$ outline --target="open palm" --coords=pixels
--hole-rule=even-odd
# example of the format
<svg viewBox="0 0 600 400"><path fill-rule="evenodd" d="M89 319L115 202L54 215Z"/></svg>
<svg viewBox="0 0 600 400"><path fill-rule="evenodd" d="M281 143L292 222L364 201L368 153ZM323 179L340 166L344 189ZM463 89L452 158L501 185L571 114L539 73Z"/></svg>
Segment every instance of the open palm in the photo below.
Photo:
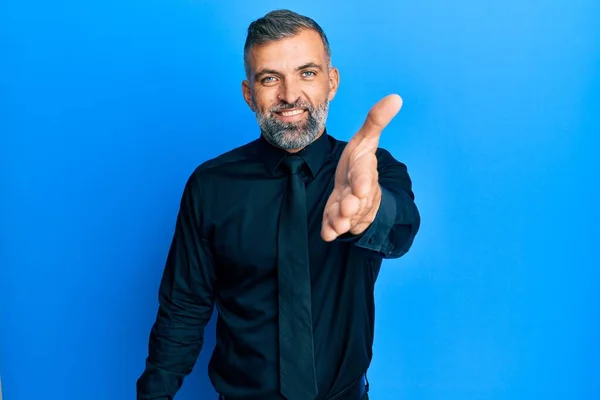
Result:
<svg viewBox="0 0 600 400"><path fill-rule="evenodd" d="M402 103L400 96L394 94L385 97L373 106L368 114L365 122L361 128L347 144L339 160L335 175L335 184L324 211L321 236L326 241L332 241L344 233L360 234L371 224L377 212L381 199L381 191L378 181L378 176L376 152L381 134L383 130L400 110Z"/></svg>

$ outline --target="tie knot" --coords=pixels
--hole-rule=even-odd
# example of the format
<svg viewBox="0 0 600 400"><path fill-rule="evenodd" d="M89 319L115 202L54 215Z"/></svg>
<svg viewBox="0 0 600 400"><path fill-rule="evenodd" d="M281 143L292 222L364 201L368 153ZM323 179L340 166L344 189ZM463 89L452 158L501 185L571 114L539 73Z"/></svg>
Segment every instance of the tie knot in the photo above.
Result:
<svg viewBox="0 0 600 400"><path fill-rule="evenodd" d="M290 156L286 156L282 161L283 164L288 170L291 174L295 174L299 173L305 163L304 159L301 157L296 155L292 155Z"/></svg>

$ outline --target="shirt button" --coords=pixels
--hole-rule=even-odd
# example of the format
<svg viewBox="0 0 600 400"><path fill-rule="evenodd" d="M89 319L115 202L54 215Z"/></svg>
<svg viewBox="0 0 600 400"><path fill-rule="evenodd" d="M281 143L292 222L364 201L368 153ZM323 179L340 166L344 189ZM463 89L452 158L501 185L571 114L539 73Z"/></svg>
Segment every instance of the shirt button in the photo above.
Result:
<svg viewBox="0 0 600 400"><path fill-rule="evenodd" d="M373 244L375 242L375 238L372 237L368 240L369 244Z"/></svg>

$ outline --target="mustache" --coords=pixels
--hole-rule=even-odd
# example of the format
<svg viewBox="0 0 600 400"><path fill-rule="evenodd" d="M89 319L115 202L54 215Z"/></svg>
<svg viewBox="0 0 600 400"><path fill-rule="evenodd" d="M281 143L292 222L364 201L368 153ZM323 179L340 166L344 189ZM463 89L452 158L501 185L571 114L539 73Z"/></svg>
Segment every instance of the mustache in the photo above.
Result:
<svg viewBox="0 0 600 400"><path fill-rule="evenodd" d="M269 109L270 113L284 111L290 109L302 109L310 111L308 112L313 112L314 108L310 103L306 102L298 101L299 102L289 103L285 103L274 106Z"/></svg>

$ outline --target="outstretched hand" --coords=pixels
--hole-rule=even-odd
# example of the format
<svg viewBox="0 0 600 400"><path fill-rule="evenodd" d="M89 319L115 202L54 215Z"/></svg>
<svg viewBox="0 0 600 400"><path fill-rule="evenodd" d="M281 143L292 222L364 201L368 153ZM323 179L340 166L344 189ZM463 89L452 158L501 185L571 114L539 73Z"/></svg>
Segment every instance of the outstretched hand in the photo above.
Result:
<svg viewBox="0 0 600 400"><path fill-rule="evenodd" d="M377 103L369 112L365 122L361 128L347 144L339 160L335 175L335 183L334 188L326 204L323 217L321 236L326 241L333 241L339 236L349 232L356 235L364 232L373 221L379 208L381 200L381 189L378 182L378 176L376 152L379 144L379 139L383 130L399 111L402 105L402 100L400 96L393 94L385 97Z"/></svg>

